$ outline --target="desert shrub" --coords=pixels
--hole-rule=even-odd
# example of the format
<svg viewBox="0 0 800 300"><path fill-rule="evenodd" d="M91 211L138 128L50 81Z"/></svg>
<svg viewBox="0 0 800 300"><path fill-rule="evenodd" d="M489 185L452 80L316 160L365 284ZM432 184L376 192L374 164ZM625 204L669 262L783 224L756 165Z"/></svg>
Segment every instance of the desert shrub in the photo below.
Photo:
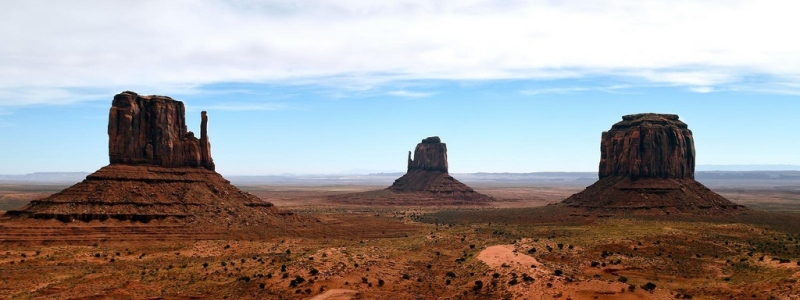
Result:
<svg viewBox="0 0 800 300"><path fill-rule="evenodd" d="M528 254L532 254L536 252L537 251L536 248L532 248L528 250L527 251Z"/></svg>
<svg viewBox="0 0 800 300"><path fill-rule="evenodd" d="M224 260L222 263L221 261L221 266L225 267L226 265L227 267L227 264Z"/></svg>
<svg viewBox="0 0 800 300"><path fill-rule="evenodd" d="M229 249L230 247L230 245L228 244L224 246L224 249Z"/></svg>
<svg viewBox="0 0 800 300"><path fill-rule="evenodd" d="M448 278L445 282L446 285L450 285L451 284L451 280L449 279Z"/></svg>
<svg viewBox="0 0 800 300"><path fill-rule="evenodd" d="M628 280L628 278L624 276L619 276L617 280L618 281L622 283L626 283Z"/></svg>
<svg viewBox="0 0 800 300"><path fill-rule="evenodd" d="M259 286L260 289L264 289L266 285L264 284L266 283L260 283Z"/></svg>
<svg viewBox="0 0 800 300"><path fill-rule="evenodd" d="M474 282L473 291L477 292L482 289L483 285L483 282L480 280L478 280Z"/></svg>
<svg viewBox="0 0 800 300"><path fill-rule="evenodd" d="M383 286L385 283L386 282L382 279L379 279L378 282L378 286Z"/></svg>
<svg viewBox="0 0 800 300"><path fill-rule="evenodd" d="M474 249L475 247L475 245L473 244L471 244L469 245L470 249Z"/></svg>
<svg viewBox="0 0 800 300"><path fill-rule="evenodd" d="M652 292L656 287L656 285L655 284L651 282L647 282L646 284L641 286L642 289L648 291Z"/></svg>
<svg viewBox="0 0 800 300"><path fill-rule="evenodd" d="M563 271L559 269L555 269L557 270L554 270L554 275L559 276L561 276L563 273Z"/></svg>
<svg viewBox="0 0 800 300"><path fill-rule="evenodd" d="M361 279L362 283L367 283L368 281L369 280L365 277L362 277Z"/></svg>
<svg viewBox="0 0 800 300"><path fill-rule="evenodd" d="M456 276L454 272L450 271L449 270L446 274L447 277L455 278Z"/></svg>
<svg viewBox="0 0 800 300"><path fill-rule="evenodd" d="M403 274L402 277L402 279L406 280L410 279L410 276L407 274Z"/></svg>
<svg viewBox="0 0 800 300"><path fill-rule="evenodd" d="M524 282L533 282L534 280L534 278L529 276L528 274L522 274L522 278Z"/></svg>
<svg viewBox="0 0 800 300"><path fill-rule="evenodd" d="M205 262L202 264L203 268L207 268L209 264L206 262Z"/></svg>
<svg viewBox="0 0 800 300"><path fill-rule="evenodd" d="M286 272L286 267L287 269L286 265L281 265L281 272Z"/></svg>
<svg viewBox="0 0 800 300"><path fill-rule="evenodd" d="M635 285L631 284L628 285L628 290L632 292L635 291L636 287Z"/></svg>
<svg viewBox="0 0 800 300"><path fill-rule="evenodd" d="M249 276L241 276L236 280L240 281L242 281L249 282L251 280Z"/></svg>
<svg viewBox="0 0 800 300"><path fill-rule="evenodd" d="M498 273L493 273L492 275L493 279L494 277L495 279L500 277L500 274Z"/></svg>
<svg viewBox="0 0 800 300"><path fill-rule="evenodd" d="M600 263L596 261L592 261L591 263L591 267L595 267L599 266Z"/></svg>
<svg viewBox="0 0 800 300"><path fill-rule="evenodd" d="M564 246L563 243L558 243L557 245L558 249L561 249L559 250L563 249Z"/></svg>
<svg viewBox="0 0 800 300"><path fill-rule="evenodd" d="M292 254L291 253L291 250L289 249L288 249L284 252L288 255Z"/></svg>
<svg viewBox="0 0 800 300"><path fill-rule="evenodd" d="M313 268L309 271L310 275L315 276L320 272L317 269Z"/></svg>
<svg viewBox="0 0 800 300"><path fill-rule="evenodd" d="M432 265L431 264L427 264L426 267L427 269L431 269L432 267Z"/></svg>

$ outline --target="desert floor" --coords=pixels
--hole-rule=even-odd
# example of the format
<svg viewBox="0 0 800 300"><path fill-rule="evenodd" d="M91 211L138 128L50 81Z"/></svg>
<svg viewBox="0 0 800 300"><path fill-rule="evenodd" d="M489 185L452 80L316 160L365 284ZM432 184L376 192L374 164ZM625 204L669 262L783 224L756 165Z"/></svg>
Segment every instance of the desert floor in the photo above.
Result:
<svg viewBox="0 0 800 300"><path fill-rule="evenodd" d="M472 299L800 299L800 194L794 189L718 189L723 196L754 209L737 217L659 217L639 216L592 218L564 215L545 205L562 200L583 187L511 186L474 186L478 191L495 197L498 201L486 206L451 207L411 206L347 206L328 202L329 195L383 188L378 186L258 186L240 187L299 215L315 220L289 229L255 228L226 235L176 234L168 229L182 227L180 221L155 221L145 225L116 221L69 224L53 221L39 221L22 225L0 221L0 294L3 298L146 299ZM6 210L62 189L58 186L1 185L0 202ZM72 237L47 228L65 228L76 234Z"/></svg>

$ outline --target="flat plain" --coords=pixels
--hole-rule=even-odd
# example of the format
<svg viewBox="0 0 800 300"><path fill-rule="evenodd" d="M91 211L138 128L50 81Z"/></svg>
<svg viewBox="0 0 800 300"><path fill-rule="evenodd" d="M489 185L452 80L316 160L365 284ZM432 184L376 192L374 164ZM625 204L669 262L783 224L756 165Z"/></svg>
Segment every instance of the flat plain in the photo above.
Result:
<svg viewBox="0 0 800 300"><path fill-rule="evenodd" d="M160 236L155 228L181 227L180 220L154 221L148 224L113 221L83 223L39 222L35 228L68 227L81 236L79 240L30 231L8 223L0 223L0 296L13 299L47 298L194 299L536 299L800 299L800 195L794 181L784 185L739 185L714 184L711 188L729 199L752 209L737 217L659 217L634 215L590 218L562 214L551 206L585 187L580 184L471 184L478 191L497 199L489 205L461 206L439 206L345 205L328 201L332 195L385 188L380 185L302 185L244 184L239 187L277 205L317 221L290 229L253 228L224 235ZM10 184L0 186L0 205L7 209L60 190L65 186Z"/></svg>

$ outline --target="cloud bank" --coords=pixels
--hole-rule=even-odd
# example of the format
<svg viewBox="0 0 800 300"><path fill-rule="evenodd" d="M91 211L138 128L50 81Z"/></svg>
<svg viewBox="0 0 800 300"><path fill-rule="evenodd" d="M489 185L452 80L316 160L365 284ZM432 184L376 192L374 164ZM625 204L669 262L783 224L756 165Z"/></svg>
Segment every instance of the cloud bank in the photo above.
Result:
<svg viewBox="0 0 800 300"><path fill-rule="evenodd" d="M552 79L611 76L637 82L682 86L700 92L739 88L770 92L797 92L800 88L800 39L794 38L793 30L800 27L800 1L682 1L505 1L445 0L371 1L367 0L323 1L292 0L238 1L33 1L3 1L0 8L0 105L50 104L70 102L85 91L104 92L140 87L162 93L179 92L209 84L225 82L307 84L353 86L361 89L402 80L451 80Z"/></svg>

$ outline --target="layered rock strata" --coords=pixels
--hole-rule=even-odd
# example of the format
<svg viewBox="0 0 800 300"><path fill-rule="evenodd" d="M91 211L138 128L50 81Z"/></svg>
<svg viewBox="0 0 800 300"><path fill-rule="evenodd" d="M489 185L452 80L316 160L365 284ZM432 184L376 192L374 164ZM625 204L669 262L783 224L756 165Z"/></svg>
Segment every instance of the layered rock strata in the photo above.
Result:
<svg viewBox="0 0 800 300"><path fill-rule="evenodd" d="M677 115L648 113L623 116L623 120L613 125L609 131L602 133L601 146L601 157L599 165L599 180L584 190L564 200L561 205L611 212L624 210L647 211L654 213L703 213L724 212L744 208L733 203L694 180L695 151L692 133L684 122L680 121Z"/></svg>
<svg viewBox="0 0 800 300"><path fill-rule="evenodd" d="M166 167L201 167L213 171L215 167L211 155L210 144L207 134L207 126L208 120L205 110L201 114L201 134L199 139L195 137L193 132L187 130L184 104L169 97L163 96L142 96L130 91L126 91L115 96L110 110L108 127L109 143L109 155L111 164L119 163L133 165L154 165Z"/></svg>
<svg viewBox="0 0 800 300"><path fill-rule="evenodd" d="M279 211L270 203L236 188L215 171L207 131L208 117L205 111L201 115L201 135L199 139L186 129L183 103L164 96L142 96L127 91L115 96L110 110L108 127L110 164L87 176L85 180L47 198L36 200L19 210L8 211L6 215L18 218L55 219L66 222L114 219L143 222L171 218L201 222L205 225L254 225L281 222L278 218L287 214Z"/></svg>

